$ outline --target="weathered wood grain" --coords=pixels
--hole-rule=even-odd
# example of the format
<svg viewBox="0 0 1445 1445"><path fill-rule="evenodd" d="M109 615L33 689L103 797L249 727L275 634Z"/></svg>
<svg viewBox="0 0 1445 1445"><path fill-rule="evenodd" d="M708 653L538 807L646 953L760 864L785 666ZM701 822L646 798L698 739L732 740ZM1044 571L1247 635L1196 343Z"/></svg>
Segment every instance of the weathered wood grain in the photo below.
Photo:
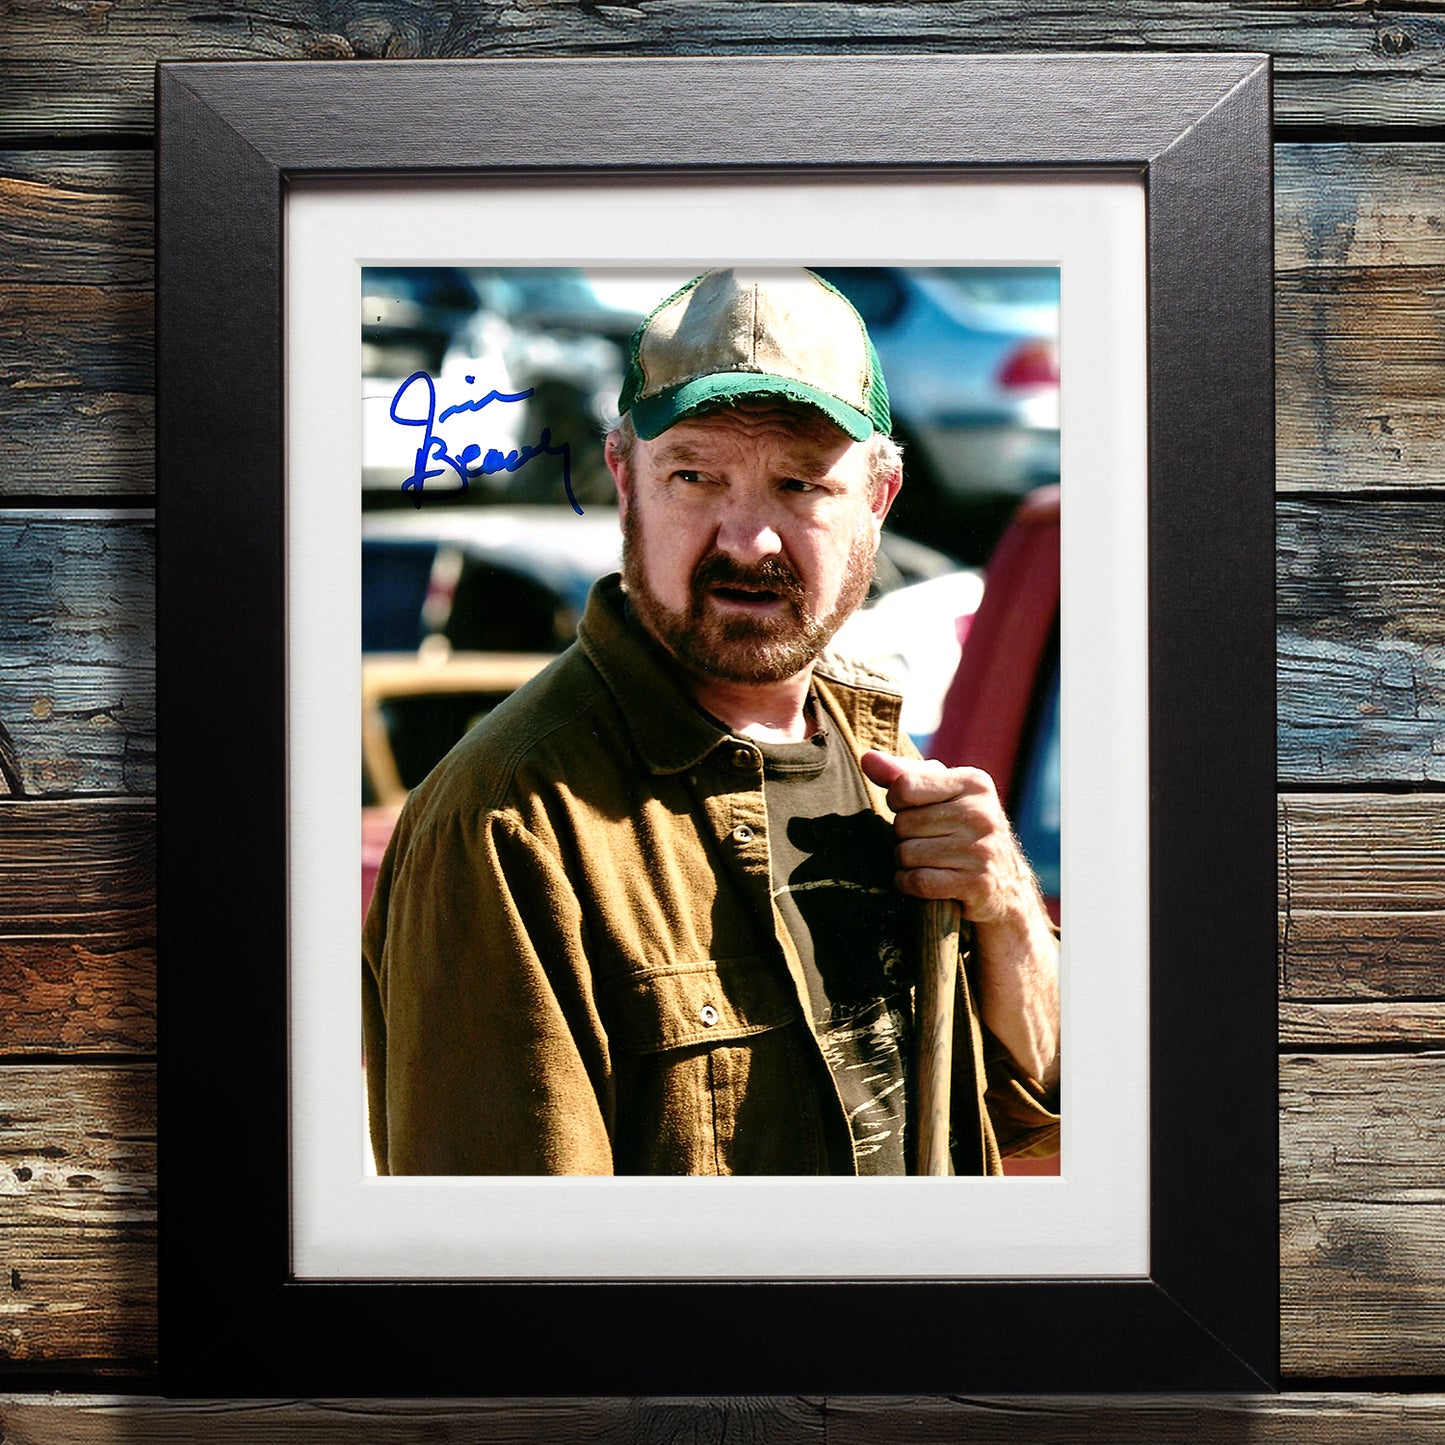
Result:
<svg viewBox="0 0 1445 1445"><path fill-rule="evenodd" d="M1283 1373L1307 1378L1396 1375L1439 1375L1445 1363L1445 1215L1439 1202L1415 1199L1392 1206L1326 1202L1281 1206L1281 1329Z"/></svg>
<svg viewBox="0 0 1445 1445"><path fill-rule="evenodd" d="M1445 1001L1436 1000L1381 1003L1286 1001L1280 1003L1279 1016L1280 1043L1285 1046L1300 1047L1347 1045L1370 1046L1379 1049L1445 1045Z"/></svg>
<svg viewBox="0 0 1445 1445"><path fill-rule="evenodd" d="M1315 0L1275 5L1122 0L1107 6L1083 7L1061 0L1020 7L996 0L968 4L844 4L829 0L647 0L625 5L595 5L576 0L531 0L525 4L435 8L418 0L360 3L314 0L201 13L167 0L100 9L51 0L11 7L0 43L0 64L11 83L0 138L150 129L152 66L156 59L280 59L689 54L880 51L1268 51L1276 56L1276 118L1284 123L1431 124L1442 105L1441 53L1445 46L1445 18L1431 8L1341 9Z"/></svg>
<svg viewBox="0 0 1445 1445"><path fill-rule="evenodd" d="M1445 597L1436 581L1445 552L1445 500L1284 500L1279 508L1279 773L1286 782L1433 782L1445 778ZM14 740L28 791L149 793L154 777L154 701L152 624L153 528L144 518L70 518L21 512L0 516L0 719Z"/></svg>
<svg viewBox="0 0 1445 1445"><path fill-rule="evenodd" d="M35 936L65 938L117 936L140 941L154 933L155 802L121 798L74 801L6 798L0 801L0 941Z"/></svg>
<svg viewBox="0 0 1445 1445"><path fill-rule="evenodd" d="M1351 794L1283 794L1278 802L1279 949L1283 1039L1320 1042L1319 1027L1330 1019L1341 1030L1338 1042L1409 1039L1417 1026L1420 1039L1438 1038L1437 1012L1445 1003L1445 796L1438 794Z"/></svg>
<svg viewBox="0 0 1445 1445"><path fill-rule="evenodd" d="M1438 403L1445 381L1445 267L1382 267L1279 273L1276 284L1277 483L1282 490L1441 487L1445 482L1445 422Z"/></svg>
<svg viewBox="0 0 1445 1445"><path fill-rule="evenodd" d="M0 1302L0 1358L40 1365L69 1361L143 1361L155 1358L155 1070L149 1066L92 1066L0 1066Z"/></svg>
<svg viewBox="0 0 1445 1445"><path fill-rule="evenodd" d="M155 1042L155 806L151 800L96 799L79 802L0 798L0 1055L151 1051Z"/></svg>
<svg viewBox="0 0 1445 1445"><path fill-rule="evenodd" d="M1445 1397L1301 1392L1271 1397L1078 1397L941 1399L827 1399L828 1445L928 1445L932 1442L967 1442L971 1445L1077 1445L1086 1441L1171 1445L1352 1445L1368 1439L1374 1445L1425 1445L1445 1438Z"/></svg>
<svg viewBox="0 0 1445 1445"><path fill-rule="evenodd" d="M1445 145L1422 142L1279 144L1275 146L1276 270L1281 273L1402 267L1445 267Z"/></svg>
<svg viewBox="0 0 1445 1445"><path fill-rule="evenodd" d="M484 1445L554 1445L561 1440L606 1445L744 1445L827 1441L831 1445L956 1445L1075 1445L1083 1439L1145 1445L1372 1445L1428 1445L1445 1440L1445 1395L1299 1392L1273 1397L1145 1397L857 1398L669 1400L601 1398L496 1401L341 1399L306 1401L178 1401L98 1395L0 1396L0 1430L7 1445L309 1445L355 1445L412 1445L420 1439Z"/></svg>
<svg viewBox="0 0 1445 1445"><path fill-rule="evenodd" d="M0 1057L66 1054L147 1054L154 1050L156 1039L156 951L153 943L135 944L116 937L99 936L85 939L0 939Z"/></svg>
<svg viewBox="0 0 1445 1445"><path fill-rule="evenodd" d="M1439 1127L1445 1055L1286 1056L1281 1062L1281 1291L1282 1369L1306 1376L1440 1373L1445 1366L1445 1135Z"/></svg>
<svg viewBox="0 0 1445 1445"><path fill-rule="evenodd" d="M1445 1053L1421 1053L1409 1055L1361 1054L1326 1055L1286 1054L1280 1064L1281 1156L1281 1203L1363 1206L1445 1205L1445 1130L1440 1129L1440 1104L1445 1095Z"/></svg>
<svg viewBox="0 0 1445 1445"><path fill-rule="evenodd" d="M93 495L149 492L153 486L153 274L152 157L141 151L71 153L40 151L0 153L0 495Z"/></svg>
<svg viewBox="0 0 1445 1445"><path fill-rule="evenodd" d="M0 512L0 724L12 740L27 794L153 793L155 771L154 580L154 522L144 514L50 514L25 511Z"/></svg>
<svg viewBox="0 0 1445 1445"><path fill-rule="evenodd" d="M1445 779L1445 594L1440 585L1441 558L1445 556L1445 500L1281 501L1277 522L1278 693L1278 765L1281 782L1434 782Z"/></svg>
<svg viewBox="0 0 1445 1445"><path fill-rule="evenodd" d="M1445 417L1438 402L1445 389L1445 308L1440 302L1445 271L1445 146L1422 144L1277 145L1275 155L1277 306L1277 480L1281 489L1440 486L1445 483Z"/></svg>

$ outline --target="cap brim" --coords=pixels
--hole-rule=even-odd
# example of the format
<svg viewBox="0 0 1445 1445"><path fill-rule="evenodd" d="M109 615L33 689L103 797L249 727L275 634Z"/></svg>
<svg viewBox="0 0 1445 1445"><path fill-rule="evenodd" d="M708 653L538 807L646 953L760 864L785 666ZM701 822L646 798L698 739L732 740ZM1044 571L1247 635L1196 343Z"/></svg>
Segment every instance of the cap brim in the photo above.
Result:
<svg viewBox="0 0 1445 1445"><path fill-rule="evenodd" d="M634 427L639 438L650 441L686 418L721 403L752 396L779 397L819 410L854 441L866 441L875 430L871 417L835 397L791 378L748 372L729 372L694 379L649 398L639 398L630 409Z"/></svg>

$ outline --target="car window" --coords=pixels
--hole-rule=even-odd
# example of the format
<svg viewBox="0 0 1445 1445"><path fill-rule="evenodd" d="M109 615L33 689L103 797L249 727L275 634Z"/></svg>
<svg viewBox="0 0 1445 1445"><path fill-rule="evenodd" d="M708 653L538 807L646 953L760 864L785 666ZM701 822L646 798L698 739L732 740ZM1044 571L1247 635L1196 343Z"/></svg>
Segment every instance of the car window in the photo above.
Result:
<svg viewBox="0 0 1445 1445"><path fill-rule="evenodd" d="M1013 821L1021 846L1037 874L1046 897L1056 898L1060 895L1061 767L1060 742L1060 684L1057 657L1046 682L1037 724L1025 756L1017 790Z"/></svg>
<svg viewBox="0 0 1445 1445"><path fill-rule="evenodd" d="M402 786L409 790L418 785L455 743L505 699L508 692L479 692L472 693L424 693L387 699L380 707ZM363 804L369 784L364 778Z"/></svg>
<svg viewBox="0 0 1445 1445"><path fill-rule="evenodd" d="M362 651L413 651L419 646L424 636L423 609L438 545L433 540L410 542L362 542Z"/></svg>
<svg viewBox="0 0 1445 1445"><path fill-rule="evenodd" d="M976 304L996 306L1021 306L1058 305L1060 294L1060 274L1057 267L950 267L933 269L930 273L944 282L961 297Z"/></svg>

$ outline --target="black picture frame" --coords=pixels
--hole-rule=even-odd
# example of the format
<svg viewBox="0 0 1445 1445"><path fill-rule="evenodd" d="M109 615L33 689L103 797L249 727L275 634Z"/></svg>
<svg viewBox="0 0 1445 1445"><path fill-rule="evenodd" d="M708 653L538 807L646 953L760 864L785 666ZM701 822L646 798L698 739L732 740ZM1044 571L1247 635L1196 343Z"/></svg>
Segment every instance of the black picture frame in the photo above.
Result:
<svg viewBox="0 0 1445 1445"><path fill-rule="evenodd" d="M158 442L162 1008L161 1385L171 1394L225 1396L916 1393L1275 1389L1278 1361L1271 148L1269 59L1256 55L786 57L160 65L158 72ZM726 172L876 172L905 167L944 171L1126 170L1145 179L1148 229L1151 1259L1149 1279L829 1282L299 1282L290 1275L288 1113L283 210L288 181L301 177L629 175L657 179ZM860 1351L835 1324L849 1302L894 1323Z"/></svg>

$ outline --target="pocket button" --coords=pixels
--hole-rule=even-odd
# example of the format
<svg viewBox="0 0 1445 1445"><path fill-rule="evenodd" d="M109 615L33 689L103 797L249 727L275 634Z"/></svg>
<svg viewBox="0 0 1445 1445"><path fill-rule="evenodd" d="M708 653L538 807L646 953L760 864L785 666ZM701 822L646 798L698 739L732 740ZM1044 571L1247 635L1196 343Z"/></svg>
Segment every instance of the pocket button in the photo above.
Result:
<svg viewBox="0 0 1445 1445"><path fill-rule="evenodd" d="M710 1027L714 1025L718 1020L719 1015L715 1007L710 1004L706 1004L700 1009L699 1018L704 1025Z"/></svg>
<svg viewBox="0 0 1445 1445"><path fill-rule="evenodd" d="M745 844L750 842L753 838L754 834L752 829L745 825L740 825L733 830L732 835L733 840L740 844Z"/></svg>

